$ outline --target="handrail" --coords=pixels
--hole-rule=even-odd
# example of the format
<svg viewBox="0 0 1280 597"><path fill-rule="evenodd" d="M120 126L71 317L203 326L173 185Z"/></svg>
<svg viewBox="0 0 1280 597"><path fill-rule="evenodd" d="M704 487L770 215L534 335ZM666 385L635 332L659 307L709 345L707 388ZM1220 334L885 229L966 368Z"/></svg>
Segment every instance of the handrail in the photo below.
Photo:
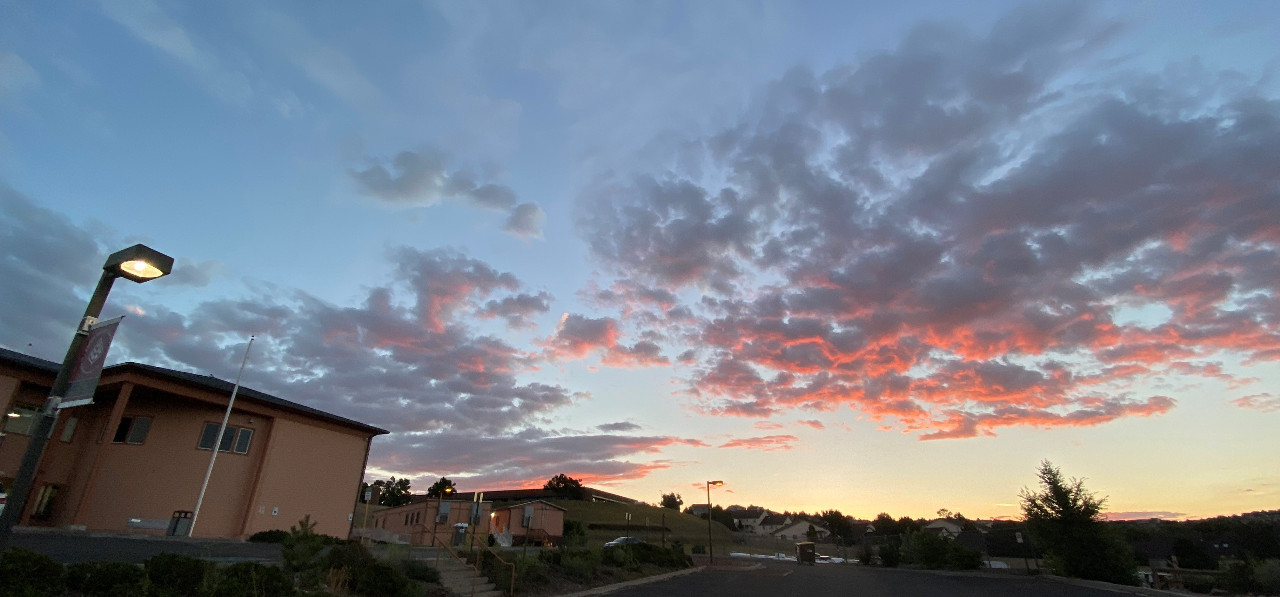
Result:
<svg viewBox="0 0 1280 597"><path fill-rule="evenodd" d="M478 567L469 563L458 555L447 543L442 543L437 547L442 547L457 561L470 568L476 573L472 575L471 584L471 589L470 596L474 597L475 593L476 580L482 573ZM439 570L439 563L440 551L436 551L436 566Z"/></svg>
<svg viewBox="0 0 1280 597"><path fill-rule="evenodd" d="M482 545L483 549L493 554L496 559L504 565L510 567L511 571L511 579L509 587L509 596L514 597L515 593L516 565L511 562L507 562L492 546Z"/></svg>

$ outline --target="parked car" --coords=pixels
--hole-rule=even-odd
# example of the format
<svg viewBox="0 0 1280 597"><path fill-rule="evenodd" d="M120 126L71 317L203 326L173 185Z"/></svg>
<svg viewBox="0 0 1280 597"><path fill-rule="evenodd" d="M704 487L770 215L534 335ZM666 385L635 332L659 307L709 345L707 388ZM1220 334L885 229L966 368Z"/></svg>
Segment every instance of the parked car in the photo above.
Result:
<svg viewBox="0 0 1280 597"><path fill-rule="evenodd" d="M605 547L613 547L644 543L642 539L635 537L627 537L619 537L604 544Z"/></svg>

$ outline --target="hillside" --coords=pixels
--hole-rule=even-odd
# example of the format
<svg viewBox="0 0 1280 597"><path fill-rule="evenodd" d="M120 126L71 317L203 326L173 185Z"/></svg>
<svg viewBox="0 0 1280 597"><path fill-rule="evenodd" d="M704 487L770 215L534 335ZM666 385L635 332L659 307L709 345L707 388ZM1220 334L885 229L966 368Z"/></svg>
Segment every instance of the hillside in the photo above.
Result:
<svg viewBox="0 0 1280 597"><path fill-rule="evenodd" d="M566 509L566 519L581 522L587 529L587 546L599 548L606 541L629 534L655 544L663 542L662 526L668 529L665 538L667 545L677 539L687 546L705 545L707 541L707 522L702 519L670 509L640 504L619 504L615 503L557 500L556 504ZM718 522L712 522L712 536L718 552L733 543L733 533ZM630 532L626 530L626 513L631 513ZM591 528L593 526L610 525L607 529Z"/></svg>

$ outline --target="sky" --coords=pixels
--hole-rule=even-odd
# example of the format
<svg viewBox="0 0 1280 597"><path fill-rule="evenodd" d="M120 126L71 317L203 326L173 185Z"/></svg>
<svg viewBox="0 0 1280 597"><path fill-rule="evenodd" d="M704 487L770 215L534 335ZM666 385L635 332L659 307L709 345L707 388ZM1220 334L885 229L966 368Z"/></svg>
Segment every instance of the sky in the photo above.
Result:
<svg viewBox="0 0 1280 597"><path fill-rule="evenodd" d="M126 315L107 362L134 361L233 379L252 335L244 385L389 430L373 442L367 478L409 477L418 491L445 475L465 491L537 486L558 472L649 503L672 491L701 504L713 479L712 501L795 511L926 517L943 508L974 518L1019 517L1018 495L1046 459L1107 498L1112 517L1192 518L1280 508L1280 131L1280 4L1269 1L1032 2L520 1L340 3L25 2L0 0L0 347L59 361L107 254L140 241L177 258L173 275L142 285L117 282L102 316Z"/></svg>

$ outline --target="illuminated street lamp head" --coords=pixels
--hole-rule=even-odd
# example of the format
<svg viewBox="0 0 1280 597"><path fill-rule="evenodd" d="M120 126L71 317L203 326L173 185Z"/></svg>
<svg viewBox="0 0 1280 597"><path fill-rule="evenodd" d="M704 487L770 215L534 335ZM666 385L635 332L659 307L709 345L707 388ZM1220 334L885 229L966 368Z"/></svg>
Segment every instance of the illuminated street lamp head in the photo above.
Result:
<svg viewBox="0 0 1280 597"><path fill-rule="evenodd" d="M139 283L167 275L172 271L174 259L142 244L138 244L114 253L108 257L103 269L116 276L125 278Z"/></svg>
<svg viewBox="0 0 1280 597"><path fill-rule="evenodd" d="M723 481L717 480L715 481L708 481L708 485L713 486L721 486L723 485Z"/></svg>
<svg viewBox="0 0 1280 597"><path fill-rule="evenodd" d="M452 487L446 487L442 489L442 493L445 494L450 494L455 492L455 489Z"/></svg>

